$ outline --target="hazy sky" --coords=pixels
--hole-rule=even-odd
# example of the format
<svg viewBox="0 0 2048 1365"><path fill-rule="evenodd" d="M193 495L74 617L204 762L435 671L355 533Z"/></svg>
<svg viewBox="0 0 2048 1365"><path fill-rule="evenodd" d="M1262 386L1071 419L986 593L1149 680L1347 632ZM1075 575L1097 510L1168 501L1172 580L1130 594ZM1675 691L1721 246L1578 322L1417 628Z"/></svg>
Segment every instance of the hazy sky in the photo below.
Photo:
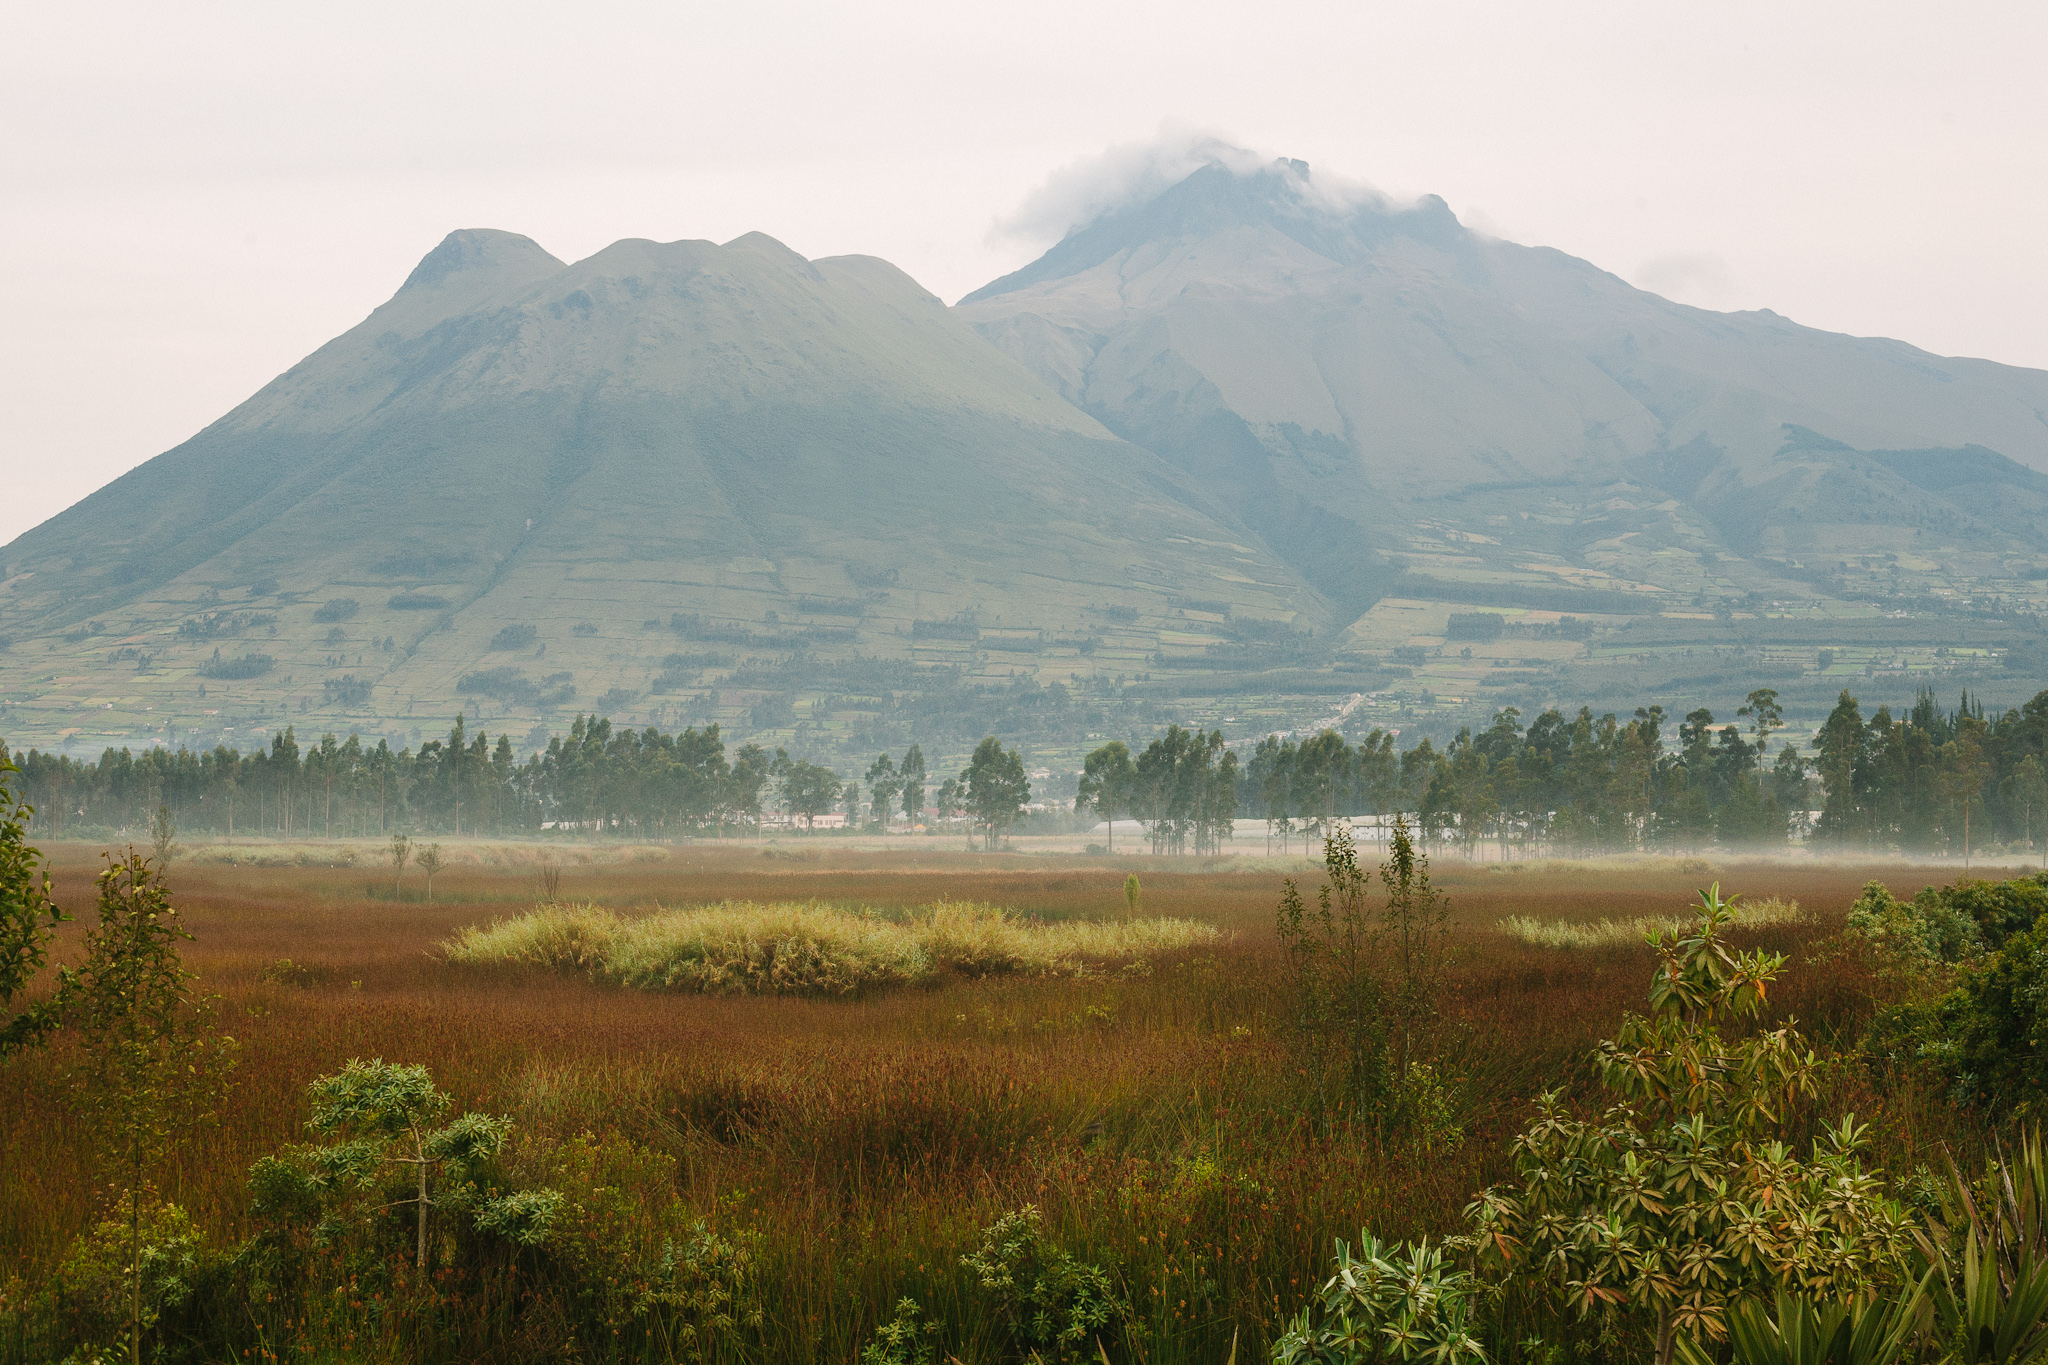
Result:
<svg viewBox="0 0 2048 1365"><path fill-rule="evenodd" d="M265 3L40 5L11 0L0 71L0 256L6 326L0 338L0 544L197 430L384 300L447 230L481 226L521 231L570 261L622 237L726 239L759 228L811 256L863 251L891 259L949 301L1049 246L1046 182L1100 184L1080 160L1200 129L1406 195L1441 193L1468 223L1516 241L1558 246L1668 296L1714 308L1768 307L1819 328L1900 337L1930 350L2048 368L2048 79L2048 6L2032 3L1477 4L1281 3L783 4ZM1029 201L1035 234L1004 232Z"/></svg>

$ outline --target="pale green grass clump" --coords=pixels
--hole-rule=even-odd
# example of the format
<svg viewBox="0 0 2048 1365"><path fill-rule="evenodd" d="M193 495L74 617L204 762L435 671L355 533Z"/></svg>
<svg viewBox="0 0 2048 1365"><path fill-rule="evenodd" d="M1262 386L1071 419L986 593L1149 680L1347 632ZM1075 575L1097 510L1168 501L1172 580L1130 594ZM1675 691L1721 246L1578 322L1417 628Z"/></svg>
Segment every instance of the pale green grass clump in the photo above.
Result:
<svg viewBox="0 0 2048 1365"><path fill-rule="evenodd" d="M1594 874L1628 873L1640 876L1673 873L1684 875L1706 875L1713 866L1703 858L1633 853L1618 853L1602 856L1579 858L1547 857L1479 865L1489 874L1522 877L1541 875L1549 877L1578 878Z"/></svg>
<svg viewBox="0 0 2048 1365"><path fill-rule="evenodd" d="M633 987L720 995L763 994L845 996L934 981L941 976L1057 975L1215 941L1219 931L1190 921L1161 919L1046 923L1026 920L998 907L970 902L942 901L899 916L813 903L736 902L629 917L595 906L542 906L515 919L465 929L443 946L448 961L469 965L514 965L574 971Z"/></svg>
<svg viewBox="0 0 2048 1365"><path fill-rule="evenodd" d="M1692 917L1643 916L1624 920L1602 919L1596 922L1545 921L1526 916L1512 916L1500 921L1498 926L1509 935L1536 946L1556 948L1591 948L1626 943L1642 943L1650 934L1664 934L1687 929L1697 921ZM1796 901L1774 898L1736 902L1734 924L1738 927L1756 927L1803 922L1806 917Z"/></svg>

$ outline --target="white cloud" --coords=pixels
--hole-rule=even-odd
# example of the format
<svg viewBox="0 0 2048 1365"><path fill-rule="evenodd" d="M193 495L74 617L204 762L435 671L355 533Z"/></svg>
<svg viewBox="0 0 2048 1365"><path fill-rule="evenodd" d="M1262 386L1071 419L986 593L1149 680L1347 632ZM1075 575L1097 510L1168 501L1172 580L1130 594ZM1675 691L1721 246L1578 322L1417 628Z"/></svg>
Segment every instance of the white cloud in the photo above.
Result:
<svg viewBox="0 0 2048 1365"><path fill-rule="evenodd" d="M1048 245L1110 213L1150 200L1203 166L1218 164L1244 176L1283 163L1281 156L1239 146L1219 132L1168 121L1149 141L1113 145L1101 152L1076 159L1054 171L1009 214L997 220L989 235L990 241ZM1363 182L1324 172L1289 172L1302 198L1340 209L1366 202L1385 203L1387 196Z"/></svg>
<svg viewBox="0 0 2048 1365"><path fill-rule="evenodd" d="M1699 252L1677 252L1658 256L1646 261L1633 273L1632 282L1641 288L1679 302L1709 304L1725 301L1735 293L1735 283L1728 262L1718 254Z"/></svg>

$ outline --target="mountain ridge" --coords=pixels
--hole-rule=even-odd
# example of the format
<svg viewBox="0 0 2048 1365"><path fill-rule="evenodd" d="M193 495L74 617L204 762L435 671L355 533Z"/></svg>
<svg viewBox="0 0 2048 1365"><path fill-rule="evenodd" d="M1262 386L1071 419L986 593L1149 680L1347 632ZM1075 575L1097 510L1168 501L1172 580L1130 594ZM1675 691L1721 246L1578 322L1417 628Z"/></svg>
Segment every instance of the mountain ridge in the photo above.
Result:
<svg viewBox="0 0 2048 1365"><path fill-rule="evenodd" d="M1943 602L2024 644L2048 557L2048 375L1806 329L1774 313L1716 314L1657 297L1566 253L1487 239L1432 196L1408 205L1318 182L1303 162L1204 166L1146 201L1118 207L952 308L879 257L805 257L758 231L726 241L624 239L567 264L516 232L460 228L425 254L391 298L198 434L0 549L0 723L10 735L216 736L281 718L390 727L458 710L524 729L588 705L640 723L719 723L733 732L837 747L881 737L921 687L1077 688L1156 698L1194 720L1281 724L1366 691L1410 719L1608 685L1630 631L1721 652L1754 621L1807 622L1791 638L1882 639L1949 658L1956 615L1872 633L1886 603ZM1823 687L1831 666L1760 646L1759 662Z"/></svg>
<svg viewBox="0 0 2048 1365"><path fill-rule="evenodd" d="M1897 342L1820 333L1772 313L1718 314L1670 302L1563 252L1488 239L1463 227L1440 199L1407 208L1319 193L1302 162L1277 162L1252 170L1211 163L1150 202L1117 210L1076 231L1034 263L966 297L957 307L988 337L1117 434L1166 456L1233 506L1260 534L1314 582L1325 536L1308 535L1308 508L1350 519L1342 534L1382 557L1403 554L1404 533L1389 534L1359 509L1424 506L1466 487L1562 479L1593 495L1669 464L1705 461L1728 502L1822 456L1786 436L1793 427L1822 432L1852 451L1982 447L2037 473L2048 469L2048 374L1931 355ZM1320 587L1362 611L1389 576L1352 566L1349 592L1323 575ZM1784 558L1795 504L1773 522L1773 552Z"/></svg>
<svg viewBox="0 0 2048 1365"><path fill-rule="evenodd" d="M1113 602L1136 602L1160 620L1184 594L1248 615L1328 628L1326 608L1263 549L1227 527L1228 513L1156 456L1121 441L1042 385L892 264L859 255L809 261L762 233L727 242L626 240L565 265L518 235L468 230L444 238L388 302L180 447L142 466L5 548L14 584L0 600L0 633L44 639L98 625L149 655L149 672L117 679L125 697L196 700L221 626L265 664L232 691L306 703L308 680L388 718L418 704L524 708L611 696L672 713L741 721L754 700L722 702L717 669L680 675L666 660L714 637L762 651L825 648L921 663L1037 669L1051 654L1085 667ZM530 629L526 682L463 698L506 625ZM0 652L0 687L24 690L20 648ZM317 610L349 603L336 625L314 624Z"/></svg>

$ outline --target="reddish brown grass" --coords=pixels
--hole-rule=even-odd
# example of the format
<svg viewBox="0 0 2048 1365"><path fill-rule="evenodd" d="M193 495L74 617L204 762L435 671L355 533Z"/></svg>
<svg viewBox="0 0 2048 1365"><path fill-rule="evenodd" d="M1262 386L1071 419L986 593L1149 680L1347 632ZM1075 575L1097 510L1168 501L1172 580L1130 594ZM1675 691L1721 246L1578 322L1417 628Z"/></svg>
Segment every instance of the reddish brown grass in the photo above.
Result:
<svg viewBox="0 0 2048 1365"><path fill-rule="evenodd" d="M1681 912L1700 884L1799 899L1813 921L1756 931L1755 940L1796 952L1835 930L1862 882L1876 875L1907 891L1948 876L1895 866L1729 863L1701 876L1668 863L1533 876L1447 863L1436 874L1454 909L1447 1060L1469 1099L1468 1141L1427 1155L1313 1137L1292 1107L1273 920L1281 879L1276 872L1190 871L1134 860L850 854L801 863L764 859L756 848L686 848L666 860L569 871L561 893L617 907L811 899L909 908L944 897L990 902L1053 918L1119 913L1125 872L1139 870L1147 913L1194 919L1234 931L1223 946L1096 978L959 983L854 1003L648 995L546 974L455 970L433 952L457 928L523 907L532 895L527 871L457 864L435 879L435 903L391 897L388 868L174 866L169 876L197 940L186 953L243 1046L237 1087L217 1129L185 1149L166 1186L219 1239L244 1235L244 1175L254 1159L301 1137L306 1083L355 1056L425 1063L461 1105L512 1113L530 1142L610 1127L675 1156L689 1202L764 1233L774 1359L847 1359L903 1294L957 1320L967 1312L957 1254L996 1212L1031 1202L1075 1251L1117 1261L1155 1335L1153 1359L1218 1358L1234 1330L1262 1341L1320 1277L1332 1238L1366 1225L1391 1238L1447 1231L1472 1192L1501 1173L1504 1148L1537 1088L1584 1082L1587 1049L1643 998L1651 956L1640 946L1565 951L1528 946L1493 927L1507 915L1588 920ZM0 1275L45 1271L95 1212L62 1046L0 1069ZM1948 1110L1918 1093L1888 1093L1845 1071L1824 1100L1878 1120L1886 1160L1907 1169L1954 1127ZM1870 982L1843 960L1794 970L1777 1003L1825 1036L1853 1034L1870 1009ZM79 916L89 909L92 849L54 848L58 901ZM263 979L281 958L308 969L301 985ZM71 925L59 956L75 955L79 925Z"/></svg>

